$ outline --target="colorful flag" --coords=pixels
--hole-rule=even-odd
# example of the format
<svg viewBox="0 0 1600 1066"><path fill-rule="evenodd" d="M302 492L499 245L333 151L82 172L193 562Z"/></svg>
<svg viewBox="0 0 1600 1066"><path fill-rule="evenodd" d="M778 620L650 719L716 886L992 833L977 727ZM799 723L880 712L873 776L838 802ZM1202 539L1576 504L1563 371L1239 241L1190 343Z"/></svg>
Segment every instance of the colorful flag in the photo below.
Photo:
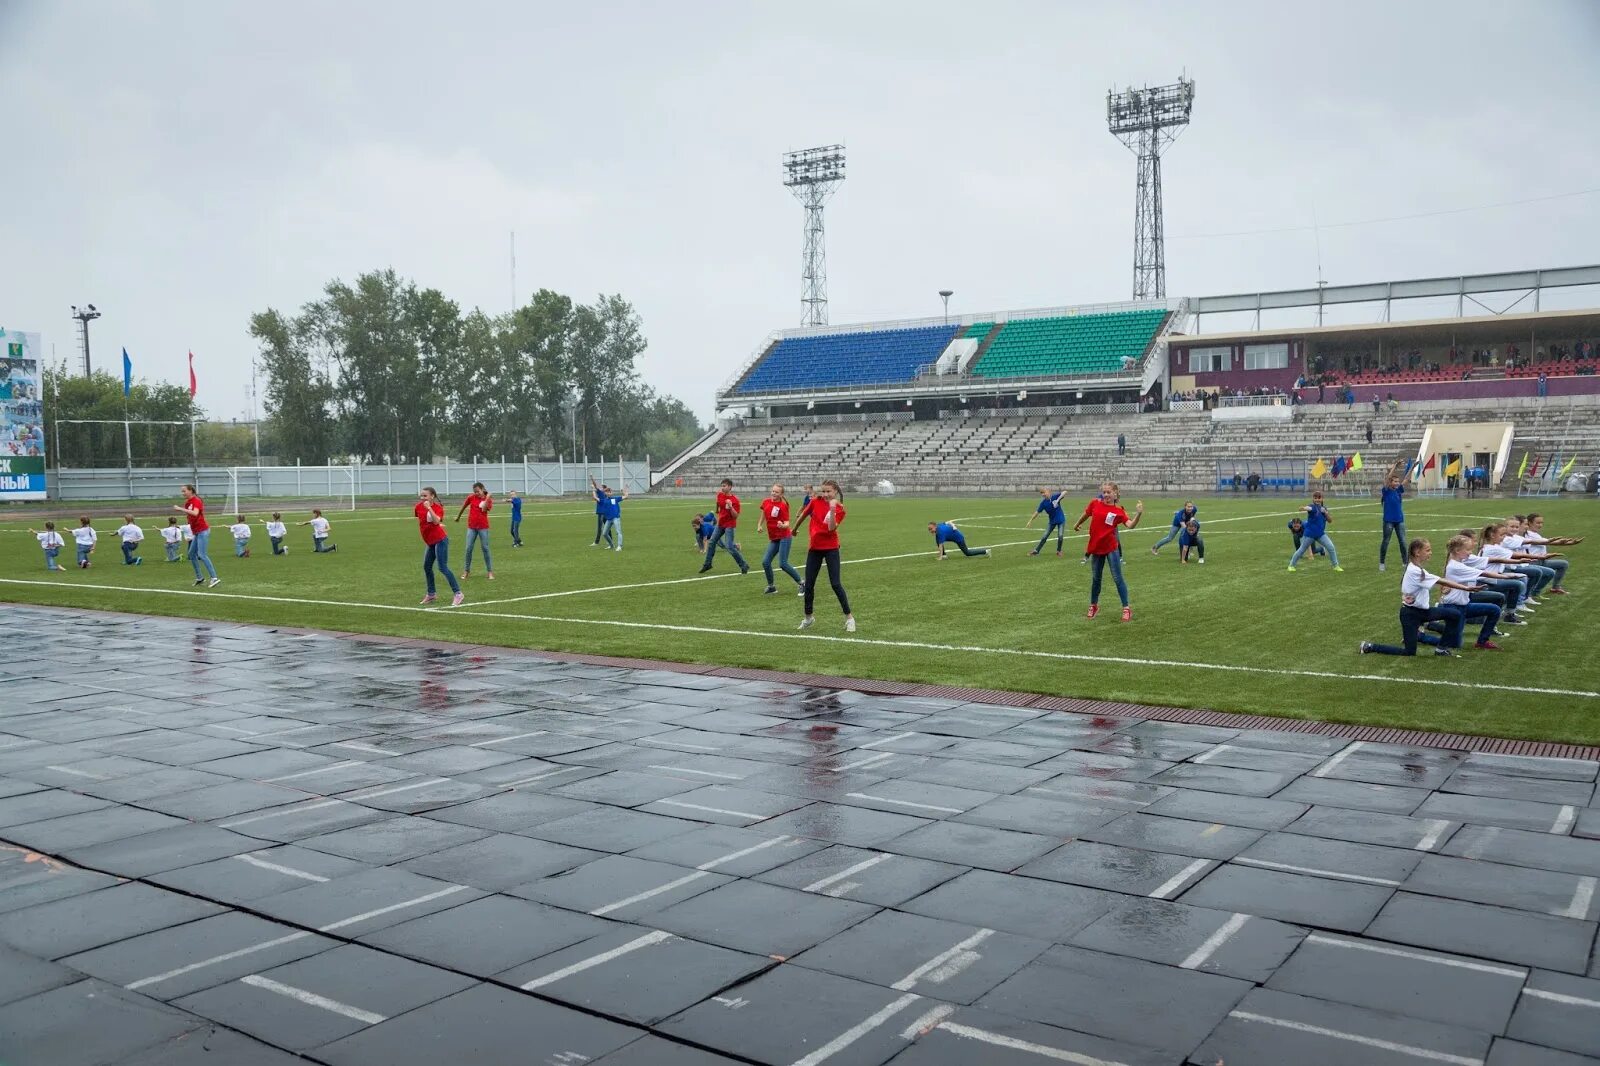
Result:
<svg viewBox="0 0 1600 1066"><path fill-rule="evenodd" d="M1560 462L1559 453L1554 453L1551 459L1546 463L1545 470L1545 475L1552 478L1557 476L1557 468Z"/></svg>
<svg viewBox="0 0 1600 1066"><path fill-rule="evenodd" d="M1518 469L1517 477L1522 478L1525 474L1527 470L1529 458L1529 454L1526 450Z"/></svg>
<svg viewBox="0 0 1600 1066"><path fill-rule="evenodd" d="M1358 451L1352 458L1349 465L1350 471L1358 472L1363 469L1364 464L1361 455Z"/></svg>
<svg viewBox="0 0 1600 1066"><path fill-rule="evenodd" d="M1430 455L1426 463L1422 468L1422 472L1425 473L1429 470L1433 469L1437 464L1438 456L1437 453Z"/></svg>
<svg viewBox="0 0 1600 1066"><path fill-rule="evenodd" d="M1333 477L1336 478L1342 474L1347 469L1347 460L1341 455L1334 458L1331 472Z"/></svg>
<svg viewBox="0 0 1600 1066"><path fill-rule="evenodd" d="M1540 468L1540 460L1536 455L1527 471L1527 477L1536 477Z"/></svg>
<svg viewBox="0 0 1600 1066"><path fill-rule="evenodd" d="M194 357L192 350L188 353L189 371L189 392L191 400L195 397L197 390L197 380L194 368Z"/></svg>
<svg viewBox="0 0 1600 1066"><path fill-rule="evenodd" d="M1554 453L1549 456L1547 456L1544 467L1547 476L1549 476L1556 460Z"/></svg>
<svg viewBox="0 0 1600 1066"><path fill-rule="evenodd" d="M1459 476L1462 466L1461 459L1458 457L1451 460L1445 468L1443 472L1446 477L1454 477Z"/></svg>
<svg viewBox="0 0 1600 1066"><path fill-rule="evenodd" d="M1313 464L1309 472L1313 478L1319 479L1325 476L1328 468L1324 460L1319 457Z"/></svg>
<svg viewBox="0 0 1600 1066"><path fill-rule="evenodd" d="M1559 476L1564 477L1569 473L1576 461L1576 455L1570 458L1560 472Z"/></svg>
<svg viewBox="0 0 1600 1066"><path fill-rule="evenodd" d="M124 397L128 397L131 391L132 369L131 360L125 346L122 351Z"/></svg>

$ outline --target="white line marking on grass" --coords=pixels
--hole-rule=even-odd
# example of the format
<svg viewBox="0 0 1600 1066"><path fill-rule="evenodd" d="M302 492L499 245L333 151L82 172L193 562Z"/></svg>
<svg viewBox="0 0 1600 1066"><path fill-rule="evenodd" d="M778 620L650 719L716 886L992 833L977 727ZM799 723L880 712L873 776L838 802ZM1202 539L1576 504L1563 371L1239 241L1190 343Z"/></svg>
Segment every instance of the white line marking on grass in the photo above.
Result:
<svg viewBox="0 0 1600 1066"><path fill-rule="evenodd" d="M1212 860L1203 858L1194 860L1172 877L1148 894L1148 898L1165 899L1191 879L1193 875L1209 864Z"/></svg>
<svg viewBox="0 0 1600 1066"><path fill-rule="evenodd" d="M1576 817L1576 808L1571 805L1563 805L1548 832L1552 834L1565 834L1572 826Z"/></svg>
<svg viewBox="0 0 1600 1066"><path fill-rule="evenodd" d="M936 1027L959 1037L974 1040L994 1046L1019 1051L1078 1066L1126 1066L1126 1064L1112 1060L1107 1060L1063 1049L1059 1049L949 1021L940 1021Z"/></svg>
<svg viewBox="0 0 1600 1066"><path fill-rule="evenodd" d="M1448 967L1508 977L1520 980L1527 976L1527 970L1449 958L1367 942L1353 941L1312 932L1306 939L1310 942L1327 946L1356 950L1426 962Z"/></svg>
<svg viewBox="0 0 1600 1066"><path fill-rule="evenodd" d="M686 809L715 813L757 821L763 820L772 816L743 812L667 799L663 799L655 802L660 805L666 805Z"/></svg>
<svg viewBox="0 0 1600 1066"><path fill-rule="evenodd" d="M961 809L894 799L855 792L845 794L849 798L855 798L904 807L948 813L952 814L961 813Z"/></svg>
<svg viewBox="0 0 1600 1066"><path fill-rule="evenodd" d="M435 900L466 890L467 886L451 885L442 889L411 899L372 910L327 924L318 928L320 932L332 931L392 912Z"/></svg>
<svg viewBox="0 0 1600 1066"><path fill-rule="evenodd" d="M630 905L650 899L656 896L709 876L707 872L698 870L684 876L595 909L588 913L593 916L601 917Z"/></svg>
<svg viewBox="0 0 1600 1066"><path fill-rule="evenodd" d="M908 991L926 976L934 983L940 983L981 959L982 955L972 950L993 934L994 930L981 927L977 932L928 960L889 987L895 991ZM937 971L947 963L959 958L965 960L960 968L937 978L929 977L933 972Z"/></svg>
<svg viewBox="0 0 1600 1066"><path fill-rule="evenodd" d="M1586 918L1597 887L1597 878L1593 876L1584 876L1579 878L1572 898L1568 906L1563 910L1555 912L1558 916L1573 918L1582 920Z"/></svg>
<svg viewBox="0 0 1600 1066"><path fill-rule="evenodd" d="M849 1047L862 1037L914 1002L920 1001L922 997L908 992L809 1054L795 1061L791 1066L816 1066Z"/></svg>
<svg viewBox="0 0 1600 1066"><path fill-rule="evenodd" d="M516 622L645 630L747 638L808 641L925 651L1023 657L1053 661L1078 662L1273 676L1314 678L1470 690L1600 699L1600 691L1458 681L1428 678L1250 666L1235 664L1081 654L1035 650L837 636L809 633L730 629L677 624L577 618L473 610L465 607L452 610L454 614ZM51 582L28 579L0 578L0 584L98 590L138 594L189 596L323 607L426 613L431 609L403 605L171 589L158 589Z"/></svg>
<svg viewBox="0 0 1600 1066"><path fill-rule="evenodd" d="M855 874L889 860L892 856L888 854L880 854L855 864L845 869L803 887L802 891L811 892L820 891L838 882Z"/></svg>
<svg viewBox="0 0 1600 1066"><path fill-rule="evenodd" d="M1600 1000L1593 1000L1581 997L1547 991L1539 989L1524 988L1521 994L1573 1006L1580 1006L1600 1009Z"/></svg>
<svg viewBox="0 0 1600 1066"><path fill-rule="evenodd" d="M538 730L505 737L491 739L473 743L468 747L485 747L536 736L546 735L548 731Z"/></svg>
<svg viewBox="0 0 1600 1066"><path fill-rule="evenodd" d="M298 779L336 770L365 765L366 764L358 760L347 760L309 770L270 779L265 779L264 783L274 783Z"/></svg>
<svg viewBox="0 0 1600 1066"><path fill-rule="evenodd" d="M954 1012L958 1008L951 1004L941 1004L929 1010L914 1021L902 1031L900 1035L903 1040L913 1040L937 1027L940 1022Z"/></svg>
<svg viewBox="0 0 1600 1066"><path fill-rule="evenodd" d="M1431 851L1437 845L1444 834L1454 824L1446 820L1438 819L1430 819L1425 821L1429 829L1415 847L1415 850Z"/></svg>
<svg viewBox="0 0 1600 1066"><path fill-rule="evenodd" d="M550 984L637 950L673 939L673 934L661 931L654 931L607 951L564 967L542 977L534 979L519 986L524 990L530 991Z"/></svg>
<svg viewBox="0 0 1600 1066"><path fill-rule="evenodd" d="M1281 863L1267 861L1236 855L1233 862L1261 868L1300 873L1328 878L1387 886L1399 886L1402 882L1395 880Z"/></svg>
<svg viewBox="0 0 1600 1066"><path fill-rule="evenodd" d="M323 1009L369 1025L374 1025L386 1020L385 1016L343 1003L306 990L283 984L259 975L250 975L240 979L242 983L267 990L296 1000L305 1004Z"/></svg>
<svg viewBox="0 0 1600 1066"><path fill-rule="evenodd" d="M1276 1018L1244 1011L1235 1010L1230 1012L1229 1017L1285 1028L1304 1033L1332 1038L1429 1060L1450 1063L1456 1066L1483 1066L1483 1059L1456 1055L1355 1034L1296 1021Z"/></svg>
<svg viewBox="0 0 1600 1066"><path fill-rule="evenodd" d="M249 854L239 854L232 857L238 860L264 869L305 880L320 883L328 882L329 878L294 868L263 860Z"/></svg>
<svg viewBox="0 0 1600 1066"><path fill-rule="evenodd" d="M1236 913L1203 942L1187 957L1179 963L1180 968L1195 969L1204 964L1224 943L1230 939L1246 924L1250 916L1245 914Z"/></svg>
<svg viewBox="0 0 1600 1066"><path fill-rule="evenodd" d="M1355 753L1365 746L1365 742L1353 742L1337 753L1324 763L1312 771L1309 776L1320 778L1325 777L1336 768L1347 758Z"/></svg>
<svg viewBox="0 0 1600 1066"><path fill-rule="evenodd" d="M302 931L259 943L193 963L159 974L140 979L124 986L130 990L135 990L223 962L238 958L263 950L310 936L309 932Z"/></svg>

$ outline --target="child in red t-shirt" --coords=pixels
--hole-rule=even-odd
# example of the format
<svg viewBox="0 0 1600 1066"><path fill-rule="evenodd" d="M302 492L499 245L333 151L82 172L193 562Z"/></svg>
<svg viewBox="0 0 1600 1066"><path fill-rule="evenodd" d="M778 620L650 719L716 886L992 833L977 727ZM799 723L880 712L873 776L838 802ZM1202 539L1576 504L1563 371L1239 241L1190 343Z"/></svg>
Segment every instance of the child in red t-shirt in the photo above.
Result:
<svg viewBox="0 0 1600 1066"><path fill-rule="evenodd" d="M463 503L456 517L458 523L463 512L467 512L468 526L464 565L461 578L469 578L474 545L481 545L485 573L488 580L494 580L489 537L489 513L493 505L493 499L482 482L474 482L472 494Z"/></svg>
<svg viewBox="0 0 1600 1066"><path fill-rule="evenodd" d="M769 536L769 545L762 561L762 567L768 583L764 595L777 593L772 565L774 558L778 560L779 567L794 580L799 587L803 585L802 578L788 561L793 540L793 530L790 520L790 511L783 484L773 484L768 499L761 502L761 515L756 529L759 533L764 527Z"/></svg>
<svg viewBox="0 0 1600 1066"><path fill-rule="evenodd" d="M804 616L799 628L804 631L814 625L813 609L815 584L822 567L826 564L831 585L845 616L845 631L854 633L857 627L846 592L840 580L840 547L838 527L845 517L841 491L837 481L827 480L821 483L817 494L806 506L801 517L809 519L810 543L807 555L802 592L804 599Z"/></svg>
<svg viewBox="0 0 1600 1066"><path fill-rule="evenodd" d="M740 552L735 540L735 532L741 507L738 497L733 494L733 482L724 478L716 497L715 508L717 528L707 547L703 565L698 572L705 573L712 569L713 558L719 545L729 553L739 567L742 574L747 574L750 568Z"/></svg>
<svg viewBox="0 0 1600 1066"><path fill-rule="evenodd" d="M427 605L436 602L434 568L436 562L452 591L453 595L452 606L460 606L465 598L456 577L450 568L448 561L449 538L444 523L444 508L433 487L425 487L419 494L419 501L413 510L419 522L419 531L426 547L423 562L427 593L420 604Z"/></svg>
<svg viewBox="0 0 1600 1066"><path fill-rule="evenodd" d="M1074 531L1082 527L1086 520L1090 523L1087 552L1091 565L1091 595L1087 618L1097 617L1103 572L1108 563L1122 604L1122 621L1132 620L1127 586L1122 574L1120 546L1118 540L1118 527L1135 528L1141 519L1144 509L1142 501L1137 502L1132 518L1119 504L1119 488L1113 481L1102 484L1099 497L1090 501L1074 527Z"/></svg>

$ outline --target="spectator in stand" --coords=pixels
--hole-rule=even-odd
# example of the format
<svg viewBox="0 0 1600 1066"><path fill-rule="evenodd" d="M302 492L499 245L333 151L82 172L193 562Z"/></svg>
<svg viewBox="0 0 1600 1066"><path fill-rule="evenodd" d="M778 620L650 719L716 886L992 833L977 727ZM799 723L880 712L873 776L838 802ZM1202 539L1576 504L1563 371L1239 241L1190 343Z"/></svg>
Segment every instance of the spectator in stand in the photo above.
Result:
<svg viewBox="0 0 1600 1066"><path fill-rule="evenodd" d="M1373 393L1371 402L1372 404L1374 416L1376 416L1380 413L1381 407L1381 402L1377 393Z"/></svg>
<svg viewBox="0 0 1600 1066"><path fill-rule="evenodd" d="M1372 445L1374 438L1373 423L1369 421L1365 426L1365 440L1368 445Z"/></svg>
<svg viewBox="0 0 1600 1066"><path fill-rule="evenodd" d="M1120 433L1116 437L1117 454L1120 456L1126 453L1126 438L1124 434Z"/></svg>
<svg viewBox="0 0 1600 1066"><path fill-rule="evenodd" d="M1353 410L1353 406L1355 401L1354 389L1347 385L1344 391L1344 398L1347 405L1347 410Z"/></svg>
<svg viewBox="0 0 1600 1066"><path fill-rule="evenodd" d="M1548 395L1548 377L1545 371L1541 371L1538 376L1537 383L1537 396L1545 399Z"/></svg>

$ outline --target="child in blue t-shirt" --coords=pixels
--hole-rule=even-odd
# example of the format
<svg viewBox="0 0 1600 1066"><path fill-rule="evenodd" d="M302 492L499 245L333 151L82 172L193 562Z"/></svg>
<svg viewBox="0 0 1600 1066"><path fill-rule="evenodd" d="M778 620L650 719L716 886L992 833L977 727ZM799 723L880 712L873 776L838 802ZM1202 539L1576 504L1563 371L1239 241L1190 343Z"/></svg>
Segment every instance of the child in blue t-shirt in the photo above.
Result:
<svg viewBox="0 0 1600 1066"><path fill-rule="evenodd" d="M1387 473L1381 490L1382 512L1382 537L1380 545L1380 571L1386 571L1386 558L1391 535L1397 535L1401 551L1406 552L1408 544L1403 509L1403 498L1406 490L1401 474L1402 460L1397 460Z"/></svg>
<svg viewBox="0 0 1600 1066"><path fill-rule="evenodd" d="M1030 556L1038 556L1053 532L1057 539L1057 557L1062 555L1065 530L1065 518L1061 500L1066 496L1064 488L1052 493L1049 489L1041 487L1039 491L1041 499L1033 515L1027 520L1026 527L1030 527L1039 514L1046 514L1048 522L1047 529Z"/></svg>
<svg viewBox="0 0 1600 1066"><path fill-rule="evenodd" d="M928 522L928 531L934 535L939 560L946 558L946 544L952 544L959 548L964 556L989 556L989 548L975 549L969 548L962 533L953 521L939 523Z"/></svg>
<svg viewBox="0 0 1600 1066"><path fill-rule="evenodd" d="M1299 516L1293 518L1287 523L1287 527L1291 533L1293 540L1293 546L1296 550L1300 548L1303 538L1304 522ZM1310 549L1314 557L1326 554L1319 544L1314 543Z"/></svg>
<svg viewBox="0 0 1600 1066"><path fill-rule="evenodd" d="M1313 544L1319 544L1324 548L1335 572L1344 572L1339 563L1336 548L1326 532L1327 526L1332 520L1329 512L1324 503L1323 493L1319 490L1312 493L1311 503L1302 508L1305 516L1300 546L1293 553L1288 565L1289 572L1295 572L1297 563Z"/></svg>
<svg viewBox="0 0 1600 1066"><path fill-rule="evenodd" d="M520 527L522 519L522 511L523 501L518 491L511 491L510 496L510 535L512 542L512 547L517 548L523 546L520 537Z"/></svg>
<svg viewBox="0 0 1600 1066"><path fill-rule="evenodd" d="M1185 564L1189 561L1191 552L1195 554L1199 564L1204 564L1204 544L1200 532L1200 521L1193 519L1188 519L1179 535L1178 541L1180 548L1180 563Z"/></svg>
<svg viewBox="0 0 1600 1066"><path fill-rule="evenodd" d="M715 512L708 512L702 515L697 513L692 519L692 527L694 531L696 540L696 552L703 554L707 545L717 532Z"/></svg>
<svg viewBox="0 0 1600 1066"><path fill-rule="evenodd" d="M1197 518L1197 507L1192 500L1186 501L1183 506L1174 513L1168 533L1150 549L1153 556L1158 555L1160 548L1173 541L1179 539L1182 532L1188 522Z"/></svg>

